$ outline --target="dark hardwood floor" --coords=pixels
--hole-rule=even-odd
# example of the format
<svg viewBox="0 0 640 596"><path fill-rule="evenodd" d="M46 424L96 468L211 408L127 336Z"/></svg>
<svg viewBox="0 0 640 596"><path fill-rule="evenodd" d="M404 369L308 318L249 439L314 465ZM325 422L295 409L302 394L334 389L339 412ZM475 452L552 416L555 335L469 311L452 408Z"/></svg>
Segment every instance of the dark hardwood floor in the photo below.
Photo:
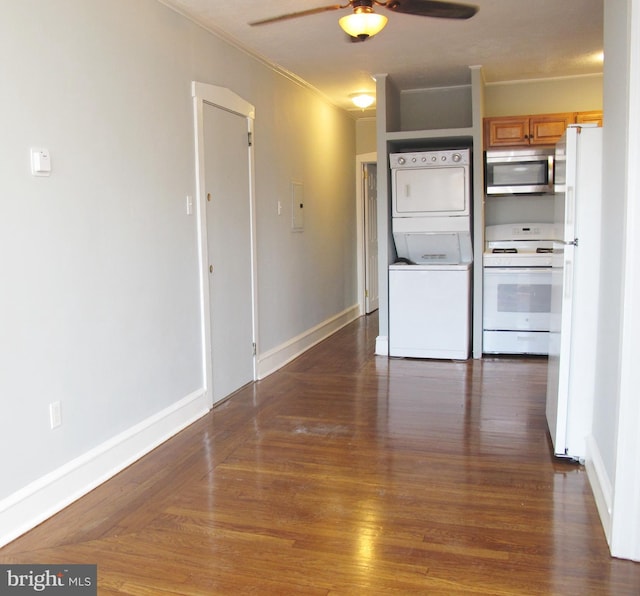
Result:
<svg viewBox="0 0 640 596"><path fill-rule="evenodd" d="M372 355L378 322L375 316L361 318L270 377L245 388L171 440L59 514L0 550L0 563L98 563L99 595L376 594L477 594L640 595L640 563L611 559L584 469L551 458L544 414L546 360L525 358L472 360L465 362L389 359Z"/></svg>

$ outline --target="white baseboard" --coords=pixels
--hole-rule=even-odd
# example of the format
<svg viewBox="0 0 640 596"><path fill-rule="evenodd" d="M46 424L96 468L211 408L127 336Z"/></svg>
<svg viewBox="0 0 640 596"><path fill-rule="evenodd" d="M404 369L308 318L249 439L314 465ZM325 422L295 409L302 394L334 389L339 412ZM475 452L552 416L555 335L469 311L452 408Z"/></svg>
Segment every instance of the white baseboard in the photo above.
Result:
<svg viewBox="0 0 640 596"><path fill-rule="evenodd" d="M388 336L377 336L376 338L375 355L387 356L389 355Z"/></svg>
<svg viewBox="0 0 640 596"><path fill-rule="evenodd" d="M359 304L352 306L301 334L278 346L259 355L257 365L257 379L262 379L279 369L321 341L358 318L360 311Z"/></svg>
<svg viewBox="0 0 640 596"><path fill-rule="evenodd" d="M613 494L612 485L603 462L598 445L593 436L589 435L586 441L586 450L585 467L594 497L601 522L603 526L607 541L611 545L612 514Z"/></svg>
<svg viewBox="0 0 640 596"><path fill-rule="evenodd" d="M64 508L110 478L201 417L209 411L205 390L198 390L158 413L150 417L19 490L0 502L0 547L13 540Z"/></svg>

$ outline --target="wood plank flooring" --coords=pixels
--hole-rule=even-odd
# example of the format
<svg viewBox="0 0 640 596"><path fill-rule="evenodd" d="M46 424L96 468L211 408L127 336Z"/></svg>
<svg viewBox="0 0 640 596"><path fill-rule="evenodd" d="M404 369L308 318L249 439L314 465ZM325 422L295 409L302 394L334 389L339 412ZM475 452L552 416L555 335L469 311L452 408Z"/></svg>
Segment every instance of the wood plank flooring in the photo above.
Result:
<svg viewBox="0 0 640 596"><path fill-rule="evenodd" d="M312 595L407 594L450 595L636 595L640 594L640 564L610 558L584 469L551 458L544 414L546 363L544 359L496 358L464 362L390 359L373 356L377 324L376 315L361 318L267 379L247 386L202 419L64 511L0 550L1 563L98 563L99 595L307 594Z"/></svg>

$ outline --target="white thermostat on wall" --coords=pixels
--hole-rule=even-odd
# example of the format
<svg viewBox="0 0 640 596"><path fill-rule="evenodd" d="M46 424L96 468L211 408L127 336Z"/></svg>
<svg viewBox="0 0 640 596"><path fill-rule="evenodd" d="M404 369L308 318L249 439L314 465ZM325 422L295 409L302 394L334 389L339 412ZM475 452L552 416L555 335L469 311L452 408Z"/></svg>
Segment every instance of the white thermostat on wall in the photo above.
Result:
<svg viewBox="0 0 640 596"><path fill-rule="evenodd" d="M42 148L31 148L31 174L34 176L49 176L51 171L51 158L48 149Z"/></svg>

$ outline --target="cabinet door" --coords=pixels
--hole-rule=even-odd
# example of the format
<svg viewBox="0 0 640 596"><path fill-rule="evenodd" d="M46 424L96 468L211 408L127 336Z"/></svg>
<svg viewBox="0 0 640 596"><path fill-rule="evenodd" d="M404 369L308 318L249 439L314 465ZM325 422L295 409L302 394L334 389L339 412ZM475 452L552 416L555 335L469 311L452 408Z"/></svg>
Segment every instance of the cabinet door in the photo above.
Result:
<svg viewBox="0 0 640 596"><path fill-rule="evenodd" d="M485 130L485 148L508 146L525 146L529 145L529 117L513 117L505 118L501 117L499 118L488 118L484 120Z"/></svg>
<svg viewBox="0 0 640 596"><path fill-rule="evenodd" d="M530 144L535 145L554 145L560 138L569 124L573 124L575 120L574 113L567 113L565 114L554 114L534 116L530 116Z"/></svg>
<svg viewBox="0 0 640 596"><path fill-rule="evenodd" d="M580 112L576 114L576 123L594 123L598 126L603 126L603 115L602 111L590 111L588 112Z"/></svg>

